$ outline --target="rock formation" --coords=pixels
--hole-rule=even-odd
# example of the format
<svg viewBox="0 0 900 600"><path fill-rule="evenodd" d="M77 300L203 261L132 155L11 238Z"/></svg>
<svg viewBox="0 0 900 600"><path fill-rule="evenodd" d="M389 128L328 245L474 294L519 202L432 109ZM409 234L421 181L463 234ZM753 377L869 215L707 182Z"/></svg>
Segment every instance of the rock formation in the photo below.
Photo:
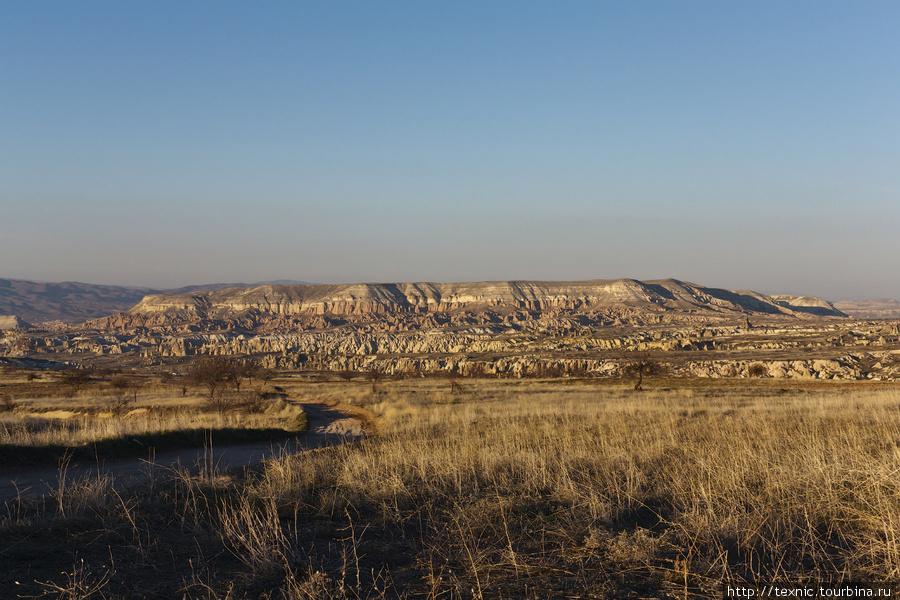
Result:
<svg viewBox="0 0 900 600"><path fill-rule="evenodd" d="M433 283L328 285L275 285L148 295L127 311L78 325L4 332L0 339L0 357L10 365L35 361L116 367L155 367L170 372L190 363L195 356L224 355L251 357L265 367L313 372L372 371L406 376L442 372L457 376L546 377L606 377L619 375L622 363L636 352L649 353L670 366L672 376L801 378L894 380L900 378L900 329L895 322L853 321L825 301L813 297L769 296L753 292L713 289L675 280L622 281Z"/></svg>
<svg viewBox="0 0 900 600"><path fill-rule="evenodd" d="M105 330L168 329L173 331L226 329L253 332L280 332L325 329L347 324L385 330L424 329L451 326L459 327L518 321L541 322L551 327L626 323L635 324L682 321L719 320L752 314L775 316L846 316L824 300L809 297L767 296L753 292L714 289L672 279L644 282L628 279L563 282L517 281L504 282L313 285L276 285L208 291L188 294L152 294L126 312L86 323L85 327Z"/></svg>
<svg viewBox="0 0 900 600"><path fill-rule="evenodd" d="M23 330L31 327L31 325L17 316L15 315L0 315L0 331L17 330Z"/></svg>

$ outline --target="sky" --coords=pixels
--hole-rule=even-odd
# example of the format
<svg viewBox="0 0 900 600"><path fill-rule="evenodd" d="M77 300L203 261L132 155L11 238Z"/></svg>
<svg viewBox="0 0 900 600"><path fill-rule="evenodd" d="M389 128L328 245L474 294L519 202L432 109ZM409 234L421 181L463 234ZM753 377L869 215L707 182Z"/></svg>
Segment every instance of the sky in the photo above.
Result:
<svg viewBox="0 0 900 600"><path fill-rule="evenodd" d="M0 277L158 287L283 279L320 282L649 279L675 278L713 287L818 296L831 300L900 297L900 3L892 1L500 1L117 1L0 0Z"/></svg>

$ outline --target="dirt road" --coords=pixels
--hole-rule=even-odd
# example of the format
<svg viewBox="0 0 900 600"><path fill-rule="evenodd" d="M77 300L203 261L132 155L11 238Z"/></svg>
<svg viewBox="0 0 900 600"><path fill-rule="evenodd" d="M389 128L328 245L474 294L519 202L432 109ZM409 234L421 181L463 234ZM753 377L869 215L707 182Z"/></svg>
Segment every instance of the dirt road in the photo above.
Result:
<svg viewBox="0 0 900 600"><path fill-rule="evenodd" d="M357 419L323 404L301 404L308 417L309 429L295 438L270 442L217 447L214 440L211 448L199 449L177 450L137 459L106 460L96 464L71 465L66 469L63 480L70 482L89 476L98 475L112 477L117 487L138 481L156 469L166 469L179 465L197 471L204 465L213 465L220 470L228 470L253 465L276 455L299 452L330 443L337 443L358 438L363 435L362 423ZM38 497L57 493L62 475L61 469L48 467L26 469L0 465L0 502L6 502L15 498Z"/></svg>

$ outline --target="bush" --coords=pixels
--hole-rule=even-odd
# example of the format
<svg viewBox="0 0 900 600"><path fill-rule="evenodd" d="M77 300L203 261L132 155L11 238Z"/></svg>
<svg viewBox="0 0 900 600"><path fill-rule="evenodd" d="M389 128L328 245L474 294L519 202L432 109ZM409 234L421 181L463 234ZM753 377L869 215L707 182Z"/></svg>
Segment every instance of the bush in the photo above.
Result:
<svg viewBox="0 0 900 600"><path fill-rule="evenodd" d="M241 393L239 402L241 407L248 413L257 414L263 413L270 402L266 394L256 390L249 390Z"/></svg>
<svg viewBox="0 0 900 600"><path fill-rule="evenodd" d="M764 364L760 363L753 363L748 368L748 373L750 377L762 377L768 374L768 369Z"/></svg>
<svg viewBox="0 0 900 600"><path fill-rule="evenodd" d="M0 396L0 412L12 412L17 406L12 397L10 393L6 392Z"/></svg>

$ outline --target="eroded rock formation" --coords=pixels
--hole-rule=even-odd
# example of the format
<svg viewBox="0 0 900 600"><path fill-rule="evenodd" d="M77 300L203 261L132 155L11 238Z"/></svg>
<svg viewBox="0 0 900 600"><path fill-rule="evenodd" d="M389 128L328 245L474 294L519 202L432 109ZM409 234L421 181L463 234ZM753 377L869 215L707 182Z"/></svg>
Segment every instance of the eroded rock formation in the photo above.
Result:
<svg viewBox="0 0 900 600"><path fill-rule="evenodd" d="M809 297L767 296L753 292L708 288L672 279L646 282L624 279L565 282L510 281L506 282L313 285L270 285L173 295L150 294L128 311L86 323L84 327L110 331L149 329L174 332L232 330L260 333L332 329L346 324L367 331L397 331L522 322L553 328L626 324L639 325L668 322L695 322L727 319L739 315L758 314L770 316L846 316L824 300Z"/></svg>
<svg viewBox="0 0 900 600"><path fill-rule="evenodd" d="M444 372L464 376L615 376L632 353L649 353L669 365L673 376L744 377L755 376L824 379L900 379L900 326L894 321L852 321L825 301L809 297L775 296L706 288L674 280L648 282L618 280L575 282L498 282L443 284L267 285L250 288L149 295L128 311L72 327L6 332L0 340L0 356L96 364L163 366L183 364L195 356L222 355L252 357L266 367L312 371L377 371L389 374Z"/></svg>

